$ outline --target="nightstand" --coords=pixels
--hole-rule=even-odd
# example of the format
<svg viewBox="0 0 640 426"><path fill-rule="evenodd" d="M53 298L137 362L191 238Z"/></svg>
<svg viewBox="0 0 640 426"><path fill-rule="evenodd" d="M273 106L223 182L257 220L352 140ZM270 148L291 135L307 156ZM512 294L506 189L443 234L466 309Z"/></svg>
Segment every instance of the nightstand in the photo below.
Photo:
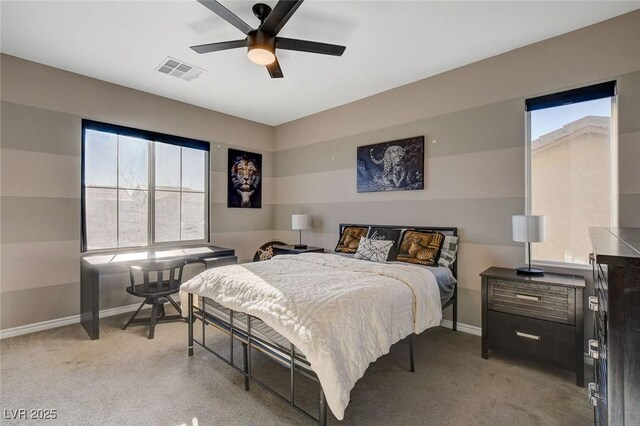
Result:
<svg viewBox="0 0 640 426"><path fill-rule="evenodd" d="M530 276L517 274L516 270L492 267L479 274L482 278L482 357L487 359L490 350L536 358L576 372L576 385L584 387L583 314L583 293L586 281L580 276L546 273L542 276Z"/></svg>
<svg viewBox="0 0 640 426"><path fill-rule="evenodd" d="M314 247L309 246L303 249L301 248L296 248L292 245L286 245L284 246L273 246L273 255L289 254L292 255L304 253L313 253L311 252L320 253L324 253L324 248Z"/></svg>

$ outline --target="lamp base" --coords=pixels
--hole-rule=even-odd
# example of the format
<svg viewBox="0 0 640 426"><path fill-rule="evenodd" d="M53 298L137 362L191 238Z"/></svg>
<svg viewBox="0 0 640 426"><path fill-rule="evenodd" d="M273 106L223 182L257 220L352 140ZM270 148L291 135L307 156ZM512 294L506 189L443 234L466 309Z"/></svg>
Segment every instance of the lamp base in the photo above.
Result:
<svg viewBox="0 0 640 426"><path fill-rule="evenodd" d="M518 274L525 275L544 275L544 270L539 268L531 268L527 266L523 266L521 267L517 267L516 270Z"/></svg>
<svg viewBox="0 0 640 426"><path fill-rule="evenodd" d="M294 244L293 248L294 247L296 249L305 249L309 247L305 244Z"/></svg>

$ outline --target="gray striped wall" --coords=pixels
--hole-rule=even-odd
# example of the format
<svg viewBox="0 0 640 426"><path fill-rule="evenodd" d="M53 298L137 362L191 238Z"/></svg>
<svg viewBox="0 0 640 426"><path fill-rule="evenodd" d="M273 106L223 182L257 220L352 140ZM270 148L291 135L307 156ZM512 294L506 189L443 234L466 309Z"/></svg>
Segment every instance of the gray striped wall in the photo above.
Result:
<svg viewBox="0 0 640 426"><path fill-rule="evenodd" d="M291 212L305 212L313 215L314 225L306 235L307 242L331 249L336 244L338 222L420 225L446 225L459 227L461 236L459 272L460 305L459 318L463 323L480 326L480 272L490 266L515 266L524 260L524 248L510 241L510 215L524 212L524 144L525 138L524 99L613 79L618 79L619 177L619 226L640 226L640 44L634 41L640 37L640 10L623 16L509 52L355 102L276 127L276 227L278 237L293 239L296 235L288 230L287 215ZM356 194L355 158L357 146L408 137L424 134L426 143L426 190L392 193ZM561 268L554 271L584 274L590 286L591 274L585 270Z"/></svg>
<svg viewBox="0 0 640 426"><path fill-rule="evenodd" d="M232 117L4 55L2 55L2 100L0 104L0 330L79 314L80 216L80 183L81 119L86 118L211 141L211 242L235 248L241 260L250 259L258 246L274 237L274 158L273 128ZM229 147L259 152L263 155L264 188L262 209L226 209L226 173L227 151ZM101 310L132 304L137 301L122 290L127 276L116 274L101 282ZM101 101L108 95L110 107ZM188 275L197 273L198 269L191 268ZM65 95L74 92L73 100Z"/></svg>
<svg viewBox="0 0 640 426"><path fill-rule="evenodd" d="M291 239L289 218L291 213L303 212L313 216L313 228L304 235L308 243L320 245L331 251L338 239L338 224L342 222L381 224L445 226L459 227L461 239L459 271L460 322L479 326L480 310L480 283L478 274L489 265L508 266L523 260L523 249L511 240L510 215L522 213L525 205L524 182L524 99L513 99L342 138L281 150L276 153L276 228L280 237ZM356 146L408 137L425 135L425 190L387 193L356 193Z"/></svg>
<svg viewBox="0 0 640 426"><path fill-rule="evenodd" d="M640 227L640 71L622 76L618 80L619 101L618 105L619 115L619 218L620 226L635 227Z"/></svg>
<svg viewBox="0 0 640 426"><path fill-rule="evenodd" d="M460 321L477 327L480 322L480 281L477 274L489 266L512 266L525 260L523 248L510 240L510 215L524 211L524 98L617 78L619 83L619 214L621 226L640 226L640 45L634 42L640 34L640 11L491 58L274 128L8 56L2 54L0 160L0 329L79 314L80 207L80 125L83 118L211 141L211 238L214 243L235 248L242 259L249 259L260 244L275 237L294 242L298 235L290 230L290 213L306 212L313 216L313 228L303 234L306 242L332 250L337 240L337 225L342 222L389 224L458 226L461 234L459 273ZM424 191L356 194L355 189L355 160L356 146L424 134L426 143L426 181ZM263 153L265 178L262 210L226 209L226 151L229 146ZM102 309L134 303L123 290L125 276L112 275L101 284Z"/></svg>
<svg viewBox="0 0 640 426"><path fill-rule="evenodd" d="M278 237L293 240L297 235L289 230L291 213L307 213L313 217L313 228L305 234L306 242L332 250L338 238L338 224L342 222L380 224L458 226L461 238L459 273L460 303L459 319L465 324L480 326L480 272L490 266L514 266L524 261L524 246L511 240L511 215L523 213L525 208L524 155L525 125L524 96L416 121L329 140L304 144L298 139L293 147L280 150L276 153L276 196L275 227ZM425 190L387 193L356 193L356 146L410 137L425 135ZM640 71L618 76L620 153L619 176L619 226L640 226ZM590 282L590 272L566 269L557 271L584 274Z"/></svg>

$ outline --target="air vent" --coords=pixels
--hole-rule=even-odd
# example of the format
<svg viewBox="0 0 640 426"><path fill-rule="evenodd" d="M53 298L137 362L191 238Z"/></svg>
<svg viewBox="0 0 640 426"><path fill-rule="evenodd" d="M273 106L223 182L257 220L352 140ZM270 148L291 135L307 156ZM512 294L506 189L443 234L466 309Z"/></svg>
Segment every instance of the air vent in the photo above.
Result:
<svg viewBox="0 0 640 426"><path fill-rule="evenodd" d="M199 68L192 65L187 64L174 58L168 57L156 68L159 72L179 78L188 81L192 80L199 77L199 76L204 70Z"/></svg>

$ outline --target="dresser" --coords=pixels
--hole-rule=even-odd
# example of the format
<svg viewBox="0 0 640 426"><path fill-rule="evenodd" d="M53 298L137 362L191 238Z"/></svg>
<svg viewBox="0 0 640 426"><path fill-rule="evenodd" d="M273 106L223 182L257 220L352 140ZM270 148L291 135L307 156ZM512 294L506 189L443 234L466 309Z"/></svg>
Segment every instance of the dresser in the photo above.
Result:
<svg viewBox="0 0 640 426"><path fill-rule="evenodd" d="M590 235L593 247L592 261L595 285L593 295L588 298L588 307L594 311L594 340L589 341L588 350L590 355L594 360L594 381L588 385L589 398L594 407L595 413L594 417L596 425L640 425L640 228L590 228Z"/></svg>
<svg viewBox="0 0 640 426"><path fill-rule="evenodd" d="M576 372L576 385L584 387L583 318L583 296L585 285L584 277L571 275L546 273L542 276L519 275L514 269L492 267L480 274L482 278L482 357L487 359L490 350L531 358L535 358Z"/></svg>

